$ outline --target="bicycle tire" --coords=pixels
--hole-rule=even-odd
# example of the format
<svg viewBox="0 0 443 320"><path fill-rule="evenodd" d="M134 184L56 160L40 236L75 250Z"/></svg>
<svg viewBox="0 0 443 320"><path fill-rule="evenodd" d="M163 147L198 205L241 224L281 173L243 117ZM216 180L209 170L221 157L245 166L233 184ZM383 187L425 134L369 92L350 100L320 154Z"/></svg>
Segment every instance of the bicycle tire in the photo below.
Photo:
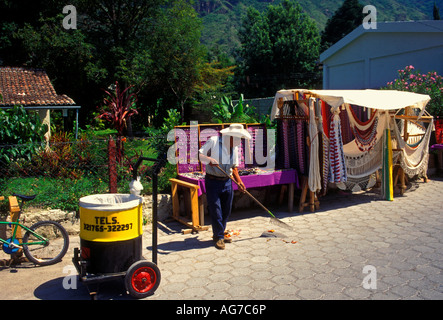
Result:
<svg viewBox="0 0 443 320"><path fill-rule="evenodd" d="M38 234L45 237L48 241L44 244L29 244L23 245L23 251L28 260L38 265L45 266L54 264L62 260L68 249L69 245L69 237L67 231L58 223L54 221L40 221L31 226L29 229ZM27 243L35 241L40 241L28 230L23 237L23 243ZM61 240L63 243L60 244Z"/></svg>

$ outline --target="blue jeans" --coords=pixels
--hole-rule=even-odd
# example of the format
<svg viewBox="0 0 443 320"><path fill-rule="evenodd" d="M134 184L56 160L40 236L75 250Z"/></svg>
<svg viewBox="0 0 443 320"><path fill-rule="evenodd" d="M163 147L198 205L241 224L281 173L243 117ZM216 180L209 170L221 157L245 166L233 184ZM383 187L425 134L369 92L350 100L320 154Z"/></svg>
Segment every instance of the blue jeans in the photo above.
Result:
<svg viewBox="0 0 443 320"><path fill-rule="evenodd" d="M230 179L225 180L227 181L216 180L206 177L205 182L207 202L208 211L211 218L213 233L215 240L224 239L224 232L226 228L227 221L231 213L234 191L233 193L232 183Z"/></svg>

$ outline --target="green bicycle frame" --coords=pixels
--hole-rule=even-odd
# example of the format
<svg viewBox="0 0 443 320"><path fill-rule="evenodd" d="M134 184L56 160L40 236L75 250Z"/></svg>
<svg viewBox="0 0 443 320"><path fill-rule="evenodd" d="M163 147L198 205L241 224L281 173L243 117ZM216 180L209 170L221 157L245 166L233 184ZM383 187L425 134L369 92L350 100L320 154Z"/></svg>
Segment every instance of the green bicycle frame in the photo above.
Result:
<svg viewBox="0 0 443 320"><path fill-rule="evenodd" d="M23 225L19 222L14 222L0 221L0 225L5 225L16 226L14 229L13 234L11 238L11 242L10 243L5 240L1 238L0 237L0 242L7 245L11 245L15 247L21 247L25 245L43 245L47 243L49 241L44 237L43 237L35 232L29 228ZM17 227L20 227L35 236L39 241L28 242L26 243L21 243L18 245L13 243L16 238Z"/></svg>

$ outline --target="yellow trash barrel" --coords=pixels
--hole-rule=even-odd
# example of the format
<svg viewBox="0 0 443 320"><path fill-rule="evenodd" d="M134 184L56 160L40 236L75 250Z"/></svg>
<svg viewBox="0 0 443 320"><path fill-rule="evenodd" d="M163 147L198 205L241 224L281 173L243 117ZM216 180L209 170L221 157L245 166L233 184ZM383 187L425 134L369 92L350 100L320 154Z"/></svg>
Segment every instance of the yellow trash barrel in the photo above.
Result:
<svg viewBox="0 0 443 320"><path fill-rule="evenodd" d="M142 199L141 197L129 194L97 194L84 197L79 199L80 223L80 238L81 256L83 260L87 261L86 272L96 274L122 272L126 271L133 263L142 259L142 236L143 232Z"/></svg>

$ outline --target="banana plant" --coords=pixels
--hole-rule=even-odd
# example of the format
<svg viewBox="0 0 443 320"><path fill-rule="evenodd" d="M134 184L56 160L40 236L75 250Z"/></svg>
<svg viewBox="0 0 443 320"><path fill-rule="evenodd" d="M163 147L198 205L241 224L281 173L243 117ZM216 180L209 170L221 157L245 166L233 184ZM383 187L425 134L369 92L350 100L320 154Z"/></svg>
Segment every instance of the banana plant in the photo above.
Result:
<svg viewBox="0 0 443 320"><path fill-rule="evenodd" d="M214 106L213 113L215 119L220 123L227 123L234 122L247 123L256 122L254 118L249 114L253 113L254 108L244 103L244 96L245 95L241 94L237 103L236 104L229 98L225 96L222 97L220 104Z"/></svg>

